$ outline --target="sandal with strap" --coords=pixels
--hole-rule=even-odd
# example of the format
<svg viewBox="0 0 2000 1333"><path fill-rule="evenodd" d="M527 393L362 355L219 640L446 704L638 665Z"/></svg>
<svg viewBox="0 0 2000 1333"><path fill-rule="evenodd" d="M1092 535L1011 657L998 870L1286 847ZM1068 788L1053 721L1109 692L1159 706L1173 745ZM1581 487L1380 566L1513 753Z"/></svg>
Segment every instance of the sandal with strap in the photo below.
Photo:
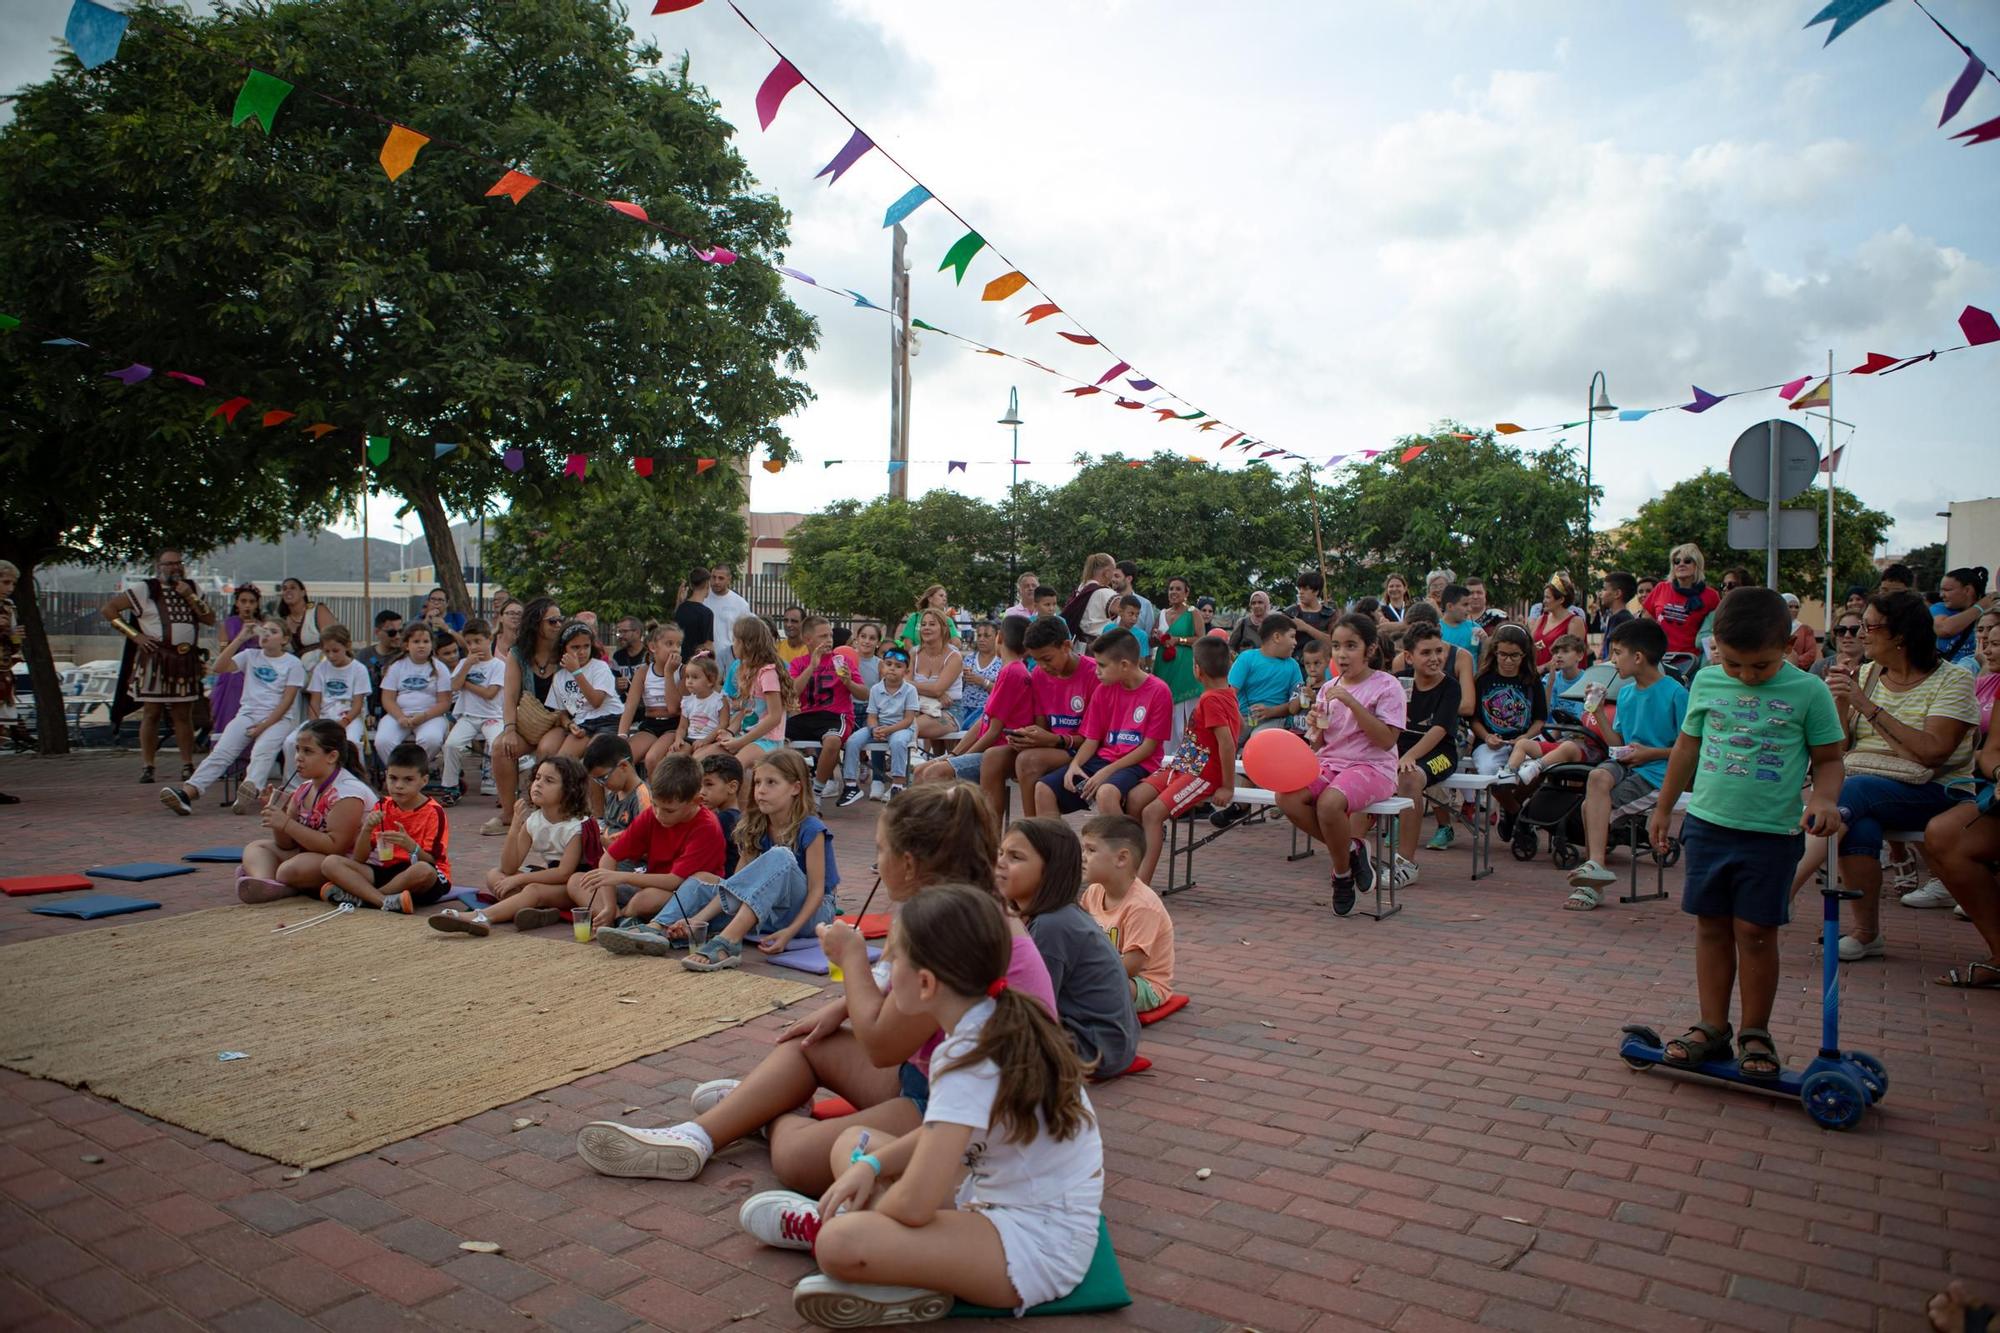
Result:
<svg viewBox="0 0 2000 1333"><path fill-rule="evenodd" d="M1745 1078L1764 1081L1777 1080L1784 1070L1775 1043L1768 1031L1760 1029L1745 1029L1738 1036L1738 1072Z"/></svg>
<svg viewBox="0 0 2000 1333"><path fill-rule="evenodd" d="M1941 977L1936 978L1936 983L1947 987L1965 989L2000 989L2000 964L1981 961L1972 961L1963 966L1950 969Z"/></svg>
<svg viewBox="0 0 2000 1333"><path fill-rule="evenodd" d="M1602 895L1595 887L1588 885L1578 885L1570 895L1565 904L1565 911L1592 911L1602 904Z"/></svg>
<svg viewBox="0 0 2000 1333"><path fill-rule="evenodd" d="M1732 1055L1732 1028L1727 1022L1719 1026L1697 1022L1678 1038L1665 1043L1662 1053L1664 1063L1679 1067L1690 1067L1716 1060L1727 1061ZM1677 1060L1670 1053L1674 1046L1682 1047L1682 1056Z"/></svg>

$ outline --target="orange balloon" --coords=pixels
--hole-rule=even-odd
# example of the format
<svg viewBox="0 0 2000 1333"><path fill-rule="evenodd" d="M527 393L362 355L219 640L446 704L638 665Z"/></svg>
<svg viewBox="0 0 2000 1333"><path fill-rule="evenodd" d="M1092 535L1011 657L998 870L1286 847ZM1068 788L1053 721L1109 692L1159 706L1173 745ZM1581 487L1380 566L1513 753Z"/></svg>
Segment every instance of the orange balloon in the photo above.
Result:
<svg viewBox="0 0 2000 1333"><path fill-rule="evenodd" d="M1280 727L1268 727L1251 735L1243 750L1244 770L1255 784L1275 793L1298 792L1310 785L1319 775L1318 759L1306 741L1295 733Z"/></svg>

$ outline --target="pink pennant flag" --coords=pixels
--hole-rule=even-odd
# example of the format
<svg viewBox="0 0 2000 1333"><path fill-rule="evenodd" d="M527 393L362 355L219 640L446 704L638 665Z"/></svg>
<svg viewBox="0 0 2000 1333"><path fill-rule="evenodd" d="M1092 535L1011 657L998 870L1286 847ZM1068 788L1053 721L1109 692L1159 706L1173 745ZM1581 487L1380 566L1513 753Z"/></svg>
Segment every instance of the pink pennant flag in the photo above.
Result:
<svg viewBox="0 0 2000 1333"><path fill-rule="evenodd" d="M168 377L178 379L197 387L205 387L205 380L198 376L183 372L175 371L166 372Z"/></svg>
<svg viewBox="0 0 2000 1333"><path fill-rule="evenodd" d="M707 263L718 266L726 266L734 264L738 258L736 253L723 246L715 246L708 249L698 249L694 251L696 257Z"/></svg>
<svg viewBox="0 0 2000 1333"><path fill-rule="evenodd" d="M1030 460L1018 458L1009 461L1015 465L1025 466L1030 465Z"/></svg>
<svg viewBox="0 0 2000 1333"><path fill-rule="evenodd" d="M1129 362L1120 361L1108 370L1096 381L1097 385L1102 385L1117 377L1130 368Z"/></svg>
<svg viewBox="0 0 2000 1333"><path fill-rule="evenodd" d="M1901 358L1870 352L1862 364L1851 369L1848 373L1855 375L1864 375L1873 374L1894 365Z"/></svg>
<svg viewBox="0 0 2000 1333"><path fill-rule="evenodd" d="M1968 53L1968 63L1950 89L1945 99L1939 124L1940 128L1955 117L1986 72L1986 67L1979 58Z"/></svg>
<svg viewBox="0 0 2000 1333"><path fill-rule="evenodd" d="M617 211L632 217L642 222L651 222L644 209L636 203L628 201L606 200L608 206Z"/></svg>
<svg viewBox="0 0 2000 1333"><path fill-rule="evenodd" d="M262 423L264 428L271 428L293 418L297 415L290 411L280 410L272 410L263 414Z"/></svg>
<svg viewBox="0 0 2000 1333"><path fill-rule="evenodd" d="M1260 452L1258 456L1260 460L1278 456L1286 451L1279 449L1271 449Z"/></svg>
<svg viewBox="0 0 2000 1333"><path fill-rule="evenodd" d="M1988 311L1968 305L1958 318L1958 324L1969 345L1977 346L2000 341L2000 322Z"/></svg>
<svg viewBox="0 0 2000 1333"><path fill-rule="evenodd" d="M517 206L524 197L541 183L538 179L518 171L509 169L499 181L485 192L485 197L506 196Z"/></svg>
<svg viewBox="0 0 2000 1333"><path fill-rule="evenodd" d="M1070 396L1081 397L1101 393L1102 389L1092 386L1085 386L1064 391Z"/></svg>
<svg viewBox="0 0 2000 1333"><path fill-rule="evenodd" d="M1697 386L1692 386L1694 401L1689 404L1683 405L1684 410L1696 414L1704 412L1724 399L1720 396L1711 394Z"/></svg>
<svg viewBox="0 0 2000 1333"><path fill-rule="evenodd" d="M788 59L781 59L767 76L756 95L755 103L762 129L767 130L774 119L784 98L803 81L803 76Z"/></svg>
<svg viewBox="0 0 2000 1333"><path fill-rule="evenodd" d="M1778 393L1781 398L1788 401L1795 397L1805 384L1810 380L1812 376L1801 376L1784 384L1779 388Z"/></svg>
<svg viewBox="0 0 2000 1333"><path fill-rule="evenodd" d="M563 474L565 478L573 476L580 480L585 478L587 470L588 456L580 453L571 453L567 455Z"/></svg>
<svg viewBox="0 0 2000 1333"><path fill-rule="evenodd" d="M1066 331L1058 331L1058 335L1076 344L1086 346L1095 345L1099 342L1094 336Z"/></svg>
<svg viewBox="0 0 2000 1333"><path fill-rule="evenodd" d="M1060 307L1053 303L1045 302L1032 307L1023 314L1025 323L1030 324L1054 314L1060 313Z"/></svg>
<svg viewBox="0 0 2000 1333"><path fill-rule="evenodd" d="M634 470L637 475L642 478L647 478L653 475L654 467L654 459L650 457L638 457L633 460Z"/></svg>
<svg viewBox="0 0 2000 1333"><path fill-rule="evenodd" d="M240 411L251 404L252 400L246 397L234 397L219 405L210 412L209 417L220 415L232 424Z"/></svg>
<svg viewBox="0 0 2000 1333"><path fill-rule="evenodd" d="M1819 472L1832 474L1837 471L1845 446L1841 446L1834 449L1820 464Z"/></svg>
<svg viewBox="0 0 2000 1333"><path fill-rule="evenodd" d="M840 151L815 175L815 179L831 174L828 183L830 187L867 152L875 146L867 135L857 128Z"/></svg>

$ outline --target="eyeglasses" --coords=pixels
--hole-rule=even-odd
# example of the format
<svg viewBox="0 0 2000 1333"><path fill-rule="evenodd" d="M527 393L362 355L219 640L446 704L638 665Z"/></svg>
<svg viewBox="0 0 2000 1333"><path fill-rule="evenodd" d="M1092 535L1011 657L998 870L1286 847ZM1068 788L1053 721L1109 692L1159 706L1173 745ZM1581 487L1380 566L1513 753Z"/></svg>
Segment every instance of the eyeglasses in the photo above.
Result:
<svg viewBox="0 0 2000 1333"><path fill-rule="evenodd" d="M1672 562L1676 566L1686 565L1691 566L1695 564L1693 557L1682 557L1675 557Z"/></svg>
<svg viewBox="0 0 2000 1333"><path fill-rule="evenodd" d="M542 623L550 625L560 625L562 621L560 616L550 616L545 618Z"/></svg>
<svg viewBox="0 0 2000 1333"><path fill-rule="evenodd" d="M1865 626L1856 626L1843 625L1834 627L1833 634L1838 637L1851 637L1860 635L1864 631Z"/></svg>

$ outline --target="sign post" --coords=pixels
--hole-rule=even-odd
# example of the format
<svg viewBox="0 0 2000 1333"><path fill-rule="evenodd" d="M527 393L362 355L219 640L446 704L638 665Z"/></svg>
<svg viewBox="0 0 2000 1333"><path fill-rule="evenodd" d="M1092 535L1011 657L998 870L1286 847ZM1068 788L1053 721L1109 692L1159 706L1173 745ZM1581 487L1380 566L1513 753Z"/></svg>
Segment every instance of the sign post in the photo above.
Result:
<svg viewBox="0 0 2000 1333"><path fill-rule="evenodd" d="M1776 589L1779 581L1778 554L1781 549L1807 549L1817 544L1817 522L1812 511L1795 511L1806 520L1802 525L1781 504L1809 489L1819 470L1819 448L1805 429L1787 420L1773 419L1745 430L1736 440L1730 455L1730 477L1745 496L1765 502L1765 511L1733 510L1730 525L1730 545L1739 549L1766 549L1766 586Z"/></svg>

